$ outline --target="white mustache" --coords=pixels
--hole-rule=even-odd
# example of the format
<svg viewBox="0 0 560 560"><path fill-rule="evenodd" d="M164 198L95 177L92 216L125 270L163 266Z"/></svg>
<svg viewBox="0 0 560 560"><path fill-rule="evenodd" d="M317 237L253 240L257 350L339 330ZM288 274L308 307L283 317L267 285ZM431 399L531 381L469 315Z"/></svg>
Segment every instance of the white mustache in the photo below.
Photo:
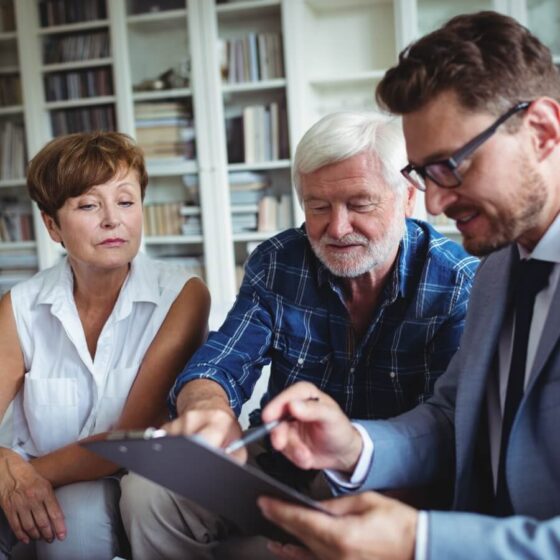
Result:
<svg viewBox="0 0 560 560"><path fill-rule="evenodd" d="M352 233L345 236L339 239L335 239L326 234L321 238L321 245L332 245L340 247L343 247L351 245L359 245L366 246L368 245L368 241L366 237L362 235L356 233Z"/></svg>

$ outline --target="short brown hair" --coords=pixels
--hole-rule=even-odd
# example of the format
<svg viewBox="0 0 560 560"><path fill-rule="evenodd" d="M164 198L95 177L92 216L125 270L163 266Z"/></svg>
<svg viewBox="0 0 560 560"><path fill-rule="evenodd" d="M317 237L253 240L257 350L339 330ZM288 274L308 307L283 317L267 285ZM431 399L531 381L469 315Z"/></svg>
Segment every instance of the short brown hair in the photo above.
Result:
<svg viewBox="0 0 560 560"><path fill-rule="evenodd" d="M131 137L121 132L98 132L76 133L55 138L44 146L31 161L27 173L27 185L30 197L38 204L40 210L57 221L57 211L63 206L67 199L81 195L92 187L107 182L123 169L127 172L133 170L137 171L143 200L148 180L143 153Z"/></svg>
<svg viewBox="0 0 560 560"><path fill-rule="evenodd" d="M393 113L402 115L418 110L444 91L453 91L464 108L471 110L485 110L496 115L520 101L529 101L542 96L548 96L560 101L560 74L554 65L549 49L524 27L511 17L489 11L454 17L441 28L416 41L400 53L398 64L387 71L376 90L376 98L379 105Z"/></svg>

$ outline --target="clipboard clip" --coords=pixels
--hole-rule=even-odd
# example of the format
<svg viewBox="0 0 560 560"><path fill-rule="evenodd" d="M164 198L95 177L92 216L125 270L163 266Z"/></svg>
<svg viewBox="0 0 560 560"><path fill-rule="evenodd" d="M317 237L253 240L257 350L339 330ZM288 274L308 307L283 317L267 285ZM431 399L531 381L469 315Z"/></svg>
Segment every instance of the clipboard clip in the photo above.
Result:
<svg viewBox="0 0 560 560"><path fill-rule="evenodd" d="M109 432L106 438L108 440L116 440L127 439L136 440L141 439L148 440L167 436L166 430L160 428L149 427L144 430L118 430Z"/></svg>

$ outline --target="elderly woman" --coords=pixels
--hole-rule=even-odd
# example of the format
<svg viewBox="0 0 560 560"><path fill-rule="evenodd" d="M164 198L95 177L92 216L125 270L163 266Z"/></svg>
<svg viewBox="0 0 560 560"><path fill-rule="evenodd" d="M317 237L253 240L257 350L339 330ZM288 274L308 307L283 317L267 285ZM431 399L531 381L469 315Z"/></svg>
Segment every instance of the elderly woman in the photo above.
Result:
<svg viewBox="0 0 560 560"><path fill-rule="evenodd" d="M72 134L49 142L31 162L28 174L29 196L37 203L50 237L64 247L68 255L57 265L14 287L0 302L0 420L13 400L13 442L11 448L0 448L0 557L8 557L15 543L35 541L37 558L97 559L110 558L119 553L119 492L118 467L81 448L76 442L102 437L110 429L140 428L160 424L165 418L165 398L178 372L206 336L209 307L209 292L200 278L187 279L184 271L138 254L142 230L142 203L148 179L142 153L129 137L120 133L95 133Z"/></svg>

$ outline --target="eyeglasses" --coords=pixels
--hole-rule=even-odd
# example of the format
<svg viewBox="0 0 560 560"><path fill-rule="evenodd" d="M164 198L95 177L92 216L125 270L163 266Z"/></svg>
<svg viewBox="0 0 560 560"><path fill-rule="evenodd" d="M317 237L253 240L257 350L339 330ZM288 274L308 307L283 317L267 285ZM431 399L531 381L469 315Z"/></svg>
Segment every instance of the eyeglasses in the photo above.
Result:
<svg viewBox="0 0 560 560"><path fill-rule="evenodd" d="M531 102L524 101L518 103L501 116L491 125L478 135L454 153L448 158L432 162L422 166L418 166L409 164L401 170L402 175L417 188L422 191L426 191L426 179L429 179L441 188L452 189L460 186L463 179L458 169L462 162L494 134L498 127L511 117L520 111L525 110L529 107Z"/></svg>

